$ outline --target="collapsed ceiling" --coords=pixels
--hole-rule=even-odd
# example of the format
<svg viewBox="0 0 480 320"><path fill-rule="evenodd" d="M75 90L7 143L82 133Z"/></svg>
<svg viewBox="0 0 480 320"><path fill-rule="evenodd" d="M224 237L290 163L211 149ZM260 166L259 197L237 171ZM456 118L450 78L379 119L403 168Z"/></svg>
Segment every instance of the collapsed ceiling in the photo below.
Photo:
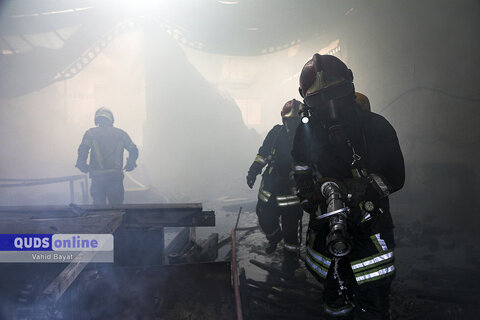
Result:
<svg viewBox="0 0 480 320"><path fill-rule="evenodd" d="M189 1L185 0L171 1L80 1L25 0L2 2L0 9L0 68L2 72L0 80L0 97L5 98L19 96L45 87L53 82L67 79L76 75L87 65L119 34L143 28L147 25L160 25L167 34L184 45L207 52L228 55L260 55L282 50L318 36L325 32L334 21L345 18L349 10L349 1L336 2L307 0L300 3L286 0L244 1Z"/></svg>
<svg viewBox="0 0 480 320"><path fill-rule="evenodd" d="M185 0L171 1L80 1L25 0L3 2L1 9L0 32L2 51L8 53L20 52L33 45L27 38L40 34L56 34L57 40L68 41L59 31L82 25L94 26L108 22L113 24L130 19L153 19L164 26L168 34L188 46L214 53L232 55L257 55L280 50L317 36L339 21L350 9L350 1L343 1L307 0L300 2L285 0L272 0L256 1L250 0L228 1L189 1Z"/></svg>

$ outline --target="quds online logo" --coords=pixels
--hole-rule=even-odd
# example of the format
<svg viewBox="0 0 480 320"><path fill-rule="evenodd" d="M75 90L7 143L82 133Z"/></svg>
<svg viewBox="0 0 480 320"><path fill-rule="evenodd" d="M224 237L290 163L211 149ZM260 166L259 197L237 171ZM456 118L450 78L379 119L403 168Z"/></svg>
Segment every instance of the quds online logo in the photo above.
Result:
<svg viewBox="0 0 480 320"><path fill-rule="evenodd" d="M113 251L113 235L109 234L0 234L0 251Z"/></svg>

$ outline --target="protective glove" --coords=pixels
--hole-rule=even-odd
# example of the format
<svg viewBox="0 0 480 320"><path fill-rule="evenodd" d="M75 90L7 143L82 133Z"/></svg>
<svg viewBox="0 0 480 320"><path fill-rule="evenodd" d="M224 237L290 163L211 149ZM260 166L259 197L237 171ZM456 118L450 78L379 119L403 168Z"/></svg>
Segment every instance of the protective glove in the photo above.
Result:
<svg viewBox="0 0 480 320"><path fill-rule="evenodd" d="M246 178L247 182L247 186L248 185L250 189L252 189L256 180L256 175L252 173L249 172Z"/></svg>
<svg viewBox="0 0 480 320"><path fill-rule="evenodd" d="M76 167L83 173L88 173L89 171L89 166L85 163L79 163L77 162L76 166L74 167Z"/></svg>
<svg viewBox="0 0 480 320"><path fill-rule="evenodd" d="M298 175L294 174L294 175L298 190L297 195L301 199L300 205L304 211L311 214L314 213L316 203L318 202L318 198L315 194L315 184L310 176L306 177L305 175Z"/></svg>
<svg viewBox="0 0 480 320"><path fill-rule="evenodd" d="M132 160L127 159L126 166L125 164L124 170L128 172L129 172L133 170L137 167L135 161L130 161Z"/></svg>
<svg viewBox="0 0 480 320"><path fill-rule="evenodd" d="M303 210L308 213L311 214L313 214L315 210L316 200L316 198L313 193L309 193L311 194L305 194L304 196L305 198L301 200L300 204Z"/></svg>
<svg viewBox="0 0 480 320"><path fill-rule="evenodd" d="M340 186L343 192L348 204L352 206L357 206L360 202L365 200L369 190L371 187L367 179L363 177L358 178L353 178L344 180L341 186ZM368 199L371 200L373 199Z"/></svg>

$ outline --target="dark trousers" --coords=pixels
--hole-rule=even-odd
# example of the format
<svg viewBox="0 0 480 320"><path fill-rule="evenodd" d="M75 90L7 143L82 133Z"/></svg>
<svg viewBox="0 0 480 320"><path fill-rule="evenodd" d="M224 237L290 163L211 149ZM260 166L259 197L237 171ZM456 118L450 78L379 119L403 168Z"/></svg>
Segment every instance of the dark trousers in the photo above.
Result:
<svg viewBox="0 0 480 320"><path fill-rule="evenodd" d="M124 195L123 176L114 175L116 176L104 176L92 177L91 182L91 187L90 191L93 199L93 204L98 205L103 205L107 204L107 199L109 204L113 205L123 203Z"/></svg>
<svg viewBox="0 0 480 320"><path fill-rule="evenodd" d="M389 297L393 275L370 282L358 285L352 270L351 263L352 256L366 256L371 254L376 249L373 243L368 237L354 240L352 253L348 256L339 259L335 268L335 259L331 258L331 264L325 279L321 278L307 263L306 265L312 275L319 281L324 283L323 299L326 306L327 319L383 320L390 320L390 312ZM393 248L393 232L382 233L382 240L383 238L392 250ZM325 241L324 237L317 237L314 241L313 249L319 252L324 250L319 250L318 246L324 246ZM344 289L341 290L337 276L344 283ZM351 309L352 303L356 307L350 312L346 311ZM343 313L348 314L343 317L338 316Z"/></svg>
<svg viewBox="0 0 480 320"><path fill-rule="evenodd" d="M299 231L299 226L303 214L303 210L299 204L290 206L278 206L277 202L274 196L272 195L267 203L261 200L260 199L257 203L256 211L262 231L266 234L267 240L274 242L279 242L283 238L286 244L297 246L299 243L298 235ZM281 219L281 227L280 224L280 217Z"/></svg>
<svg viewBox="0 0 480 320"><path fill-rule="evenodd" d="M330 316L326 318L328 319L381 320L390 320L389 309L390 311L389 299L392 277L379 280L372 284L358 285L355 280L347 259L341 259L338 268L341 280L345 282L347 290L340 295L338 280L334 278L334 270L333 265L330 269L324 284L324 292L323 296L324 302L330 309L339 310L345 306L345 300L347 299L353 303L355 307L350 315L343 317Z"/></svg>

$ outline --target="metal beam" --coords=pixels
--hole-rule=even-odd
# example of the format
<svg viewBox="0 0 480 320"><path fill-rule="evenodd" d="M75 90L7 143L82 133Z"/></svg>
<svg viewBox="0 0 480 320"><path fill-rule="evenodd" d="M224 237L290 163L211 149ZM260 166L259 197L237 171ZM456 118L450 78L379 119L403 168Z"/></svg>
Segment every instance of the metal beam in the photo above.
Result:
<svg viewBox="0 0 480 320"><path fill-rule="evenodd" d="M162 210L182 210L189 209L202 210L202 203L173 203L163 204L153 203L151 204L132 204L110 205L78 205L78 207L86 211L100 211L123 210ZM71 209L66 205L37 205L35 206L0 206L0 212L45 212L68 211Z"/></svg>
<svg viewBox="0 0 480 320"><path fill-rule="evenodd" d="M63 214L63 217L43 217L39 214L31 214L27 213L23 214L5 213L0 214L0 233L7 234L24 234L77 233L102 233L107 225L114 221L119 220L123 223L125 213L121 211L103 211L105 212L96 213L83 216L77 216L71 213ZM105 233L112 233L112 230Z"/></svg>
<svg viewBox="0 0 480 320"><path fill-rule="evenodd" d="M201 204L196 203L192 204L129 204L110 206L83 205L59 206L0 206L0 220L13 222L18 221L22 221L22 223L34 223L41 221L49 220L53 223L56 221L63 223L69 223L65 218L75 218L81 221L81 218L90 218L101 215L108 212L125 212L124 221L123 226L131 228L148 228L192 226L215 226L215 215L213 211L203 211Z"/></svg>

